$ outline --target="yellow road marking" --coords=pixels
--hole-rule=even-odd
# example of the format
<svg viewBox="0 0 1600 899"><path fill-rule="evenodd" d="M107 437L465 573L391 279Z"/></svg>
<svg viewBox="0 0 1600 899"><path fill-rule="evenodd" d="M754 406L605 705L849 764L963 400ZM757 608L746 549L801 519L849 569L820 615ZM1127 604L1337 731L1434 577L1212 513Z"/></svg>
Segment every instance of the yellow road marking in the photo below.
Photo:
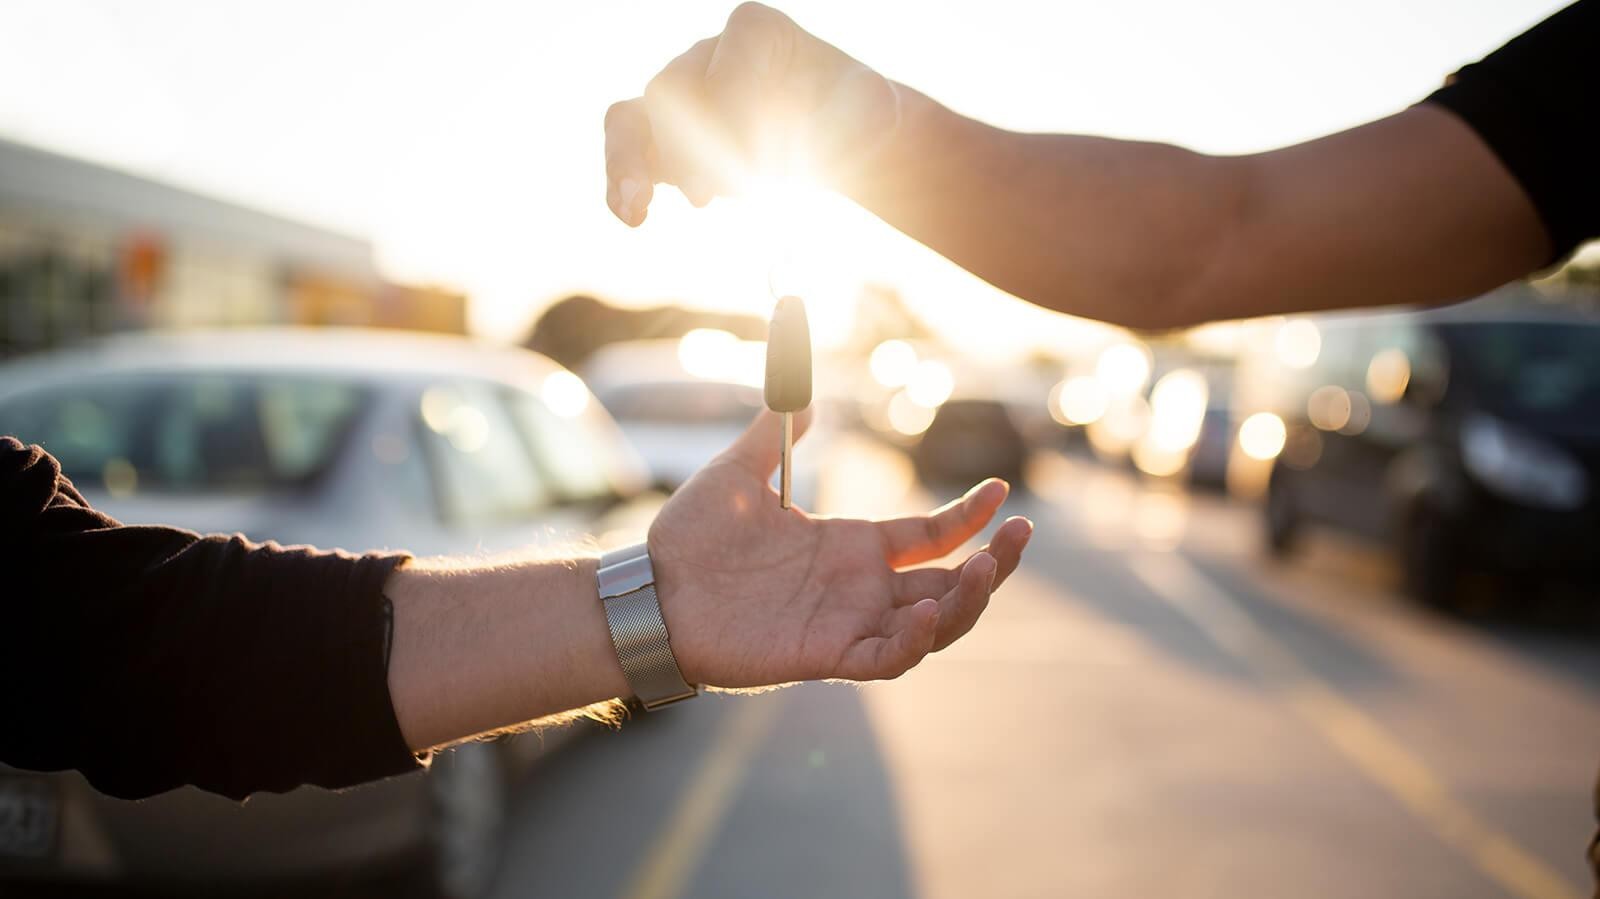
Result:
<svg viewBox="0 0 1600 899"><path fill-rule="evenodd" d="M783 697L779 694L732 700L733 707L720 724L714 742L680 796L675 809L657 835L647 855L620 895L626 899L674 899L683 895L690 877L710 847L710 842L733 801L753 757L776 723Z"/></svg>
<svg viewBox="0 0 1600 899"><path fill-rule="evenodd" d="M1280 642L1266 632L1212 580L1175 552L1135 556L1131 569L1152 590L1207 634L1219 647L1251 669L1368 778L1400 802L1442 841L1462 853L1487 877L1520 899L1583 899L1579 888L1501 831L1478 817L1468 806L1454 796L1430 768L1365 712L1321 681Z"/></svg>

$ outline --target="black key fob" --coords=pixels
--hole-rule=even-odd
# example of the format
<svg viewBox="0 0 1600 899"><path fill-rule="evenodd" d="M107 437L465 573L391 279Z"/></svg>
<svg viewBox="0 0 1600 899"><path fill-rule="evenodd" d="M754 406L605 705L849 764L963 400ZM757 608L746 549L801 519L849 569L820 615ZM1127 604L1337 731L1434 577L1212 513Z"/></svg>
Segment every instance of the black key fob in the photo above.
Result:
<svg viewBox="0 0 1600 899"><path fill-rule="evenodd" d="M809 327L803 302L796 296L785 296L778 301L770 321L766 359L765 402L772 411L783 413L798 412L808 407L812 399L812 357Z"/></svg>

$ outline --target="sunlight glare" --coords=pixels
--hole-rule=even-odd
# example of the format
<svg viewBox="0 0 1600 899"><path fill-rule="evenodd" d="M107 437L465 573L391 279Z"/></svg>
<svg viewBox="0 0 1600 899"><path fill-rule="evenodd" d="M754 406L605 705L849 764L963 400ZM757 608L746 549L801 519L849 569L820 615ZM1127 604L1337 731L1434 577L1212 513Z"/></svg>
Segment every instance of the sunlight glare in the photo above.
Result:
<svg viewBox="0 0 1600 899"><path fill-rule="evenodd" d="M910 379L917 366L918 360L916 349L904 340L890 339L878 344L870 354L869 369L874 379L881 385L888 388L896 388L904 386Z"/></svg>
<svg viewBox="0 0 1600 899"><path fill-rule="evenodd" d="M1151 423L1147 438L1153 449L1168 454L1182 453L1190 448L1199 437L1208 402L1208 387L1202 375L1190 369L1178 369L1162 377L1153 388L1151 396Z"/></svg>
<svg viewBox="0 0 1600 899"><path fill-rule="evenodd" d="M954 376L949 366L943 362L930 359L918 363L912 372L905 389L906 394L912 402L929 409L934 409L942 405L951 397L955 387Z"/></svg>
<svg viewBox="0 0 1600 899"><path fill-rule="evenodd" d="M548 374L541 385L540 396L546 405L558 416L564 418L575 418L588 407L590 396L588 389L581 379L570 371L560 370Z"/></svg>
<svg viewBox="0 0 1600 899"><path fill-rule="evenodd" d="M1149 352L1141 345L1126 342L1114 344L1102 351L1096 364L1095 375L1107 392L1114 397L1125 397L1138 393L1149 378L1152 364Z"/></svg>

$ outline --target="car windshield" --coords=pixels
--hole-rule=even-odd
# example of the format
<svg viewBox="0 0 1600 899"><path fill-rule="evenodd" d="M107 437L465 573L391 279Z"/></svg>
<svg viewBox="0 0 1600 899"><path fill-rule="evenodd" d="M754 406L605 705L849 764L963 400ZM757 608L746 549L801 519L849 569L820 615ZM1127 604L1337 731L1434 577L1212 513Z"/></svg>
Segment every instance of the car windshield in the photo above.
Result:
<svg viewBox="0 0 1600 899"><path fill-rule="evenodd" d="M602 394L602 402L615 418L623 421L684 426L707 425L729 425L744 427L762 405L761 392L756 388L739 384L709 381L705 382L667 382L634 384L615 388Z"/></svg>
<svg viewBox="0 0 1600 899"><path fill-rule="evenodd" d="M79 486L104 489L116 496L147 492L256 492L308 483L331 465L362 404L363 391L358 385L322 378L220 373L170 373L93 378L26 391L0 400L0 432L40 445L57 457L67 475Z"/></svg>
<svg viewBox="0 0 1600 899"><path fill-rule="evenodd" d="M1600 325L1565 322L1515 322L1446 324L1439 329L1451 357L1451 377L1476 401L1493 414L1532 425L1568 430L1600 413Z"/></svg>

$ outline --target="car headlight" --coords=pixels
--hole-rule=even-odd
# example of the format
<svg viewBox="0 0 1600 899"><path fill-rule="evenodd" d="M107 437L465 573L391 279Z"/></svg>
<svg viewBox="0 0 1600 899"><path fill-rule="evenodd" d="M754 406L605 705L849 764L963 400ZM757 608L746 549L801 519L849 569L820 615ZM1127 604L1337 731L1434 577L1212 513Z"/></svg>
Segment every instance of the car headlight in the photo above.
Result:
<svg viewBox="0 0 1600 899"><path fill-rule="evenodd" d="M1504 497L1534 505L1557 509L1572 509L1583 505L1588 496L1588 477L1578 463L1563 449L1490 417L1478 415L1469 418L1463 423L1461 447L1466 469L1488 488Z"/></svg>

